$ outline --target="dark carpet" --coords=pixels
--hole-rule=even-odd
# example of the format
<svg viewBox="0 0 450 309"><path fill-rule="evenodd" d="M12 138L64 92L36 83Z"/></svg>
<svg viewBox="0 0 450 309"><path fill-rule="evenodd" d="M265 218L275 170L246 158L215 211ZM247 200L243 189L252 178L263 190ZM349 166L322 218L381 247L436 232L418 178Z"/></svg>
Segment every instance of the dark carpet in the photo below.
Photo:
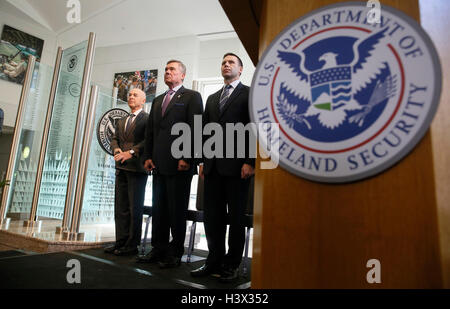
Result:
<svg viewBox="0 0 450 309"><path fill-rule="evenodd" d="M104 253L102 248L77 251L26 255L18 251L14 253L4 253L5 259L0 254L0 288L5 289L234 289L249 288L250 273L246 276L241 276L237 282L226 284L219 282L217 278L210 277L200 278L194 278L190 276L190 271L203 265L204 260L188 263L182 263L179 267L171 269L160 269L157 264L146 264L136 263L134 256L122 257ZM80 283L69 283L67 277L73 274L74 266L66 264L72 259L80 261ZM205 257L207 253L196 249L193 255Z"/></svg>
<svg viewBox="0 0 450 309"><path fill-rule="evenodd" d="M9 250L7 251L0 251L0 259L13 257L18 256L22 256L27 254L21 251L13 250Z"/></svg>

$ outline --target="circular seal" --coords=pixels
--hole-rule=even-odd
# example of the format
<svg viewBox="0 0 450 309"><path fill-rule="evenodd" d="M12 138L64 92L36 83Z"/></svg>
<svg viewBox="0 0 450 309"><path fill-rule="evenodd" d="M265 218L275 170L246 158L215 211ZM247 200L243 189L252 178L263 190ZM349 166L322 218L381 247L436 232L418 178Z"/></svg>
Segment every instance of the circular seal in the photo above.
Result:
<svg viewBox="0 0 450 309"><path fill-rule="evenodd" d="M74 71L75 67L76 68L78 61L78 57L76 55L72 55L69 59L68 63L67 64L67 70L70 72Z"/></svg>
<svg viewBox="0 0 450 309"><path fill-rule="evenodd" d="M105 152L113 156L113 152L111 148L111 140L114 134L117 122L120 118L128 116L129 114L128 112L122 109L118 108L114 108L106 112L100 119L98 123L97 130L97 138L100 145Z"/></svg>
<svg viewBox="0 0 450 309"><path fill-rule="evenodd" d="M79 97L81 92L81 87L77 83L73 83L69 85L69 93L74 97Z"/></svg>
<svg viewBox="0 0 450 309"><path fill-rule="evenodd" d="M277 156L281 167L298 176L315 181L334 183L350 182L369 177L386 170L407 155L417 144L425 134L438 107L441 92L442 76L439 59L433 44L428 36L416 21L396 9L382 5L380 19L371 24L367 4L351 2L331 5L312 12L298 19L282 31L271 43L263 55L256 69L251 88L249 109L252 122L259 124L269 124L277 129L277 135L269 134L263 130L258 131L258 138L264 149L271 149L271 156Z"/></svg>

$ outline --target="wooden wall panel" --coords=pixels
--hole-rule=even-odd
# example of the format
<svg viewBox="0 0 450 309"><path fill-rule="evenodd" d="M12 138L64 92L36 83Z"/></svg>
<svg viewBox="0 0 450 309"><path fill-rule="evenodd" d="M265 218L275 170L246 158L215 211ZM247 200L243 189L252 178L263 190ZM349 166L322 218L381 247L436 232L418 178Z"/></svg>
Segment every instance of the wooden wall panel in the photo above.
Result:
<svg viewBox="0 0 450 309"><path fill-rule="evenodd" d="M450 128L450 44L448 30L450 27L450 20L448 16L450 13L450 1L446 0L420 0L421 23L423 27L428 33L433 41L438 51L440 57L443 74L443 89L440 105L432 125L432 140L435 171L436 193L437 198L441 249L443 266L444 282L444 288L450 288L450 138L449 136Z"/></svg>
<svg viewBox="0 0 450 309"><path fill-rule="evenodd" d="M258 38L259 24L259 19L261 12L261 0L219 0L220 3L232 25L238 35L255 67L258 62L258 47L259 42Z"/></svg>
<svg viewBox="0 0 450 309"><path fill-rule="evenodd" d="M252 288L438 288L442 286L434 174L432 147L429 132L415 149L398 164L378 176L359 182L341 185L321 184L301 179L280 168L273 170L257 169L255 184L254 238L252 273ZM260 56L264 49L282 29L294 20L312 10L337 1L325 0L306 1L288 0L268 0L263 3L260 34ZM368 284L366 280L366 262L373 257L381 261L382 284ZM415 18L419 18L418 2L409 0L385 0L381 3L398 8Z"/></svg>

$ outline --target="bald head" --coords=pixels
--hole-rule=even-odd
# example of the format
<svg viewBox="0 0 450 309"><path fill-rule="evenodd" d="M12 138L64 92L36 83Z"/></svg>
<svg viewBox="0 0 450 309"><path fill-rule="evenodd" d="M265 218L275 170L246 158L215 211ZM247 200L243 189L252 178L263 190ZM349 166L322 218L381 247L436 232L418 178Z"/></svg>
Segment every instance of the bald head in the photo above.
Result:
<svg viewBox="0 0 450 309"><path fill-rule="evenodd" d="M140 89L136 88L133 88L128 94L128 104L130 108L132 113L140 109L141 109L145 102L146 98L145 92Z"/></svg>
<svg viewBox="0 0 450 309"><path fill-rule="evenodd" d="M145 92L142 90L138 88L136 88L132 89L129 93L131 94L132 93L137 93L138 96L141 97L145 99Z"/></svg>

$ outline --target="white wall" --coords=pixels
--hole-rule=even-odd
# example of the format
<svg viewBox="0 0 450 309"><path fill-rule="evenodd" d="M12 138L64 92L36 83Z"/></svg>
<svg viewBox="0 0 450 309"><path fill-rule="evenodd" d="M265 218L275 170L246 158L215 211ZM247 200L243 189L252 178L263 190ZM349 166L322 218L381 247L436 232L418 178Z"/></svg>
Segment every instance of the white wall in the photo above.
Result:
<svg viewBox="0 0 450 309"><path fill-rule="evenodd" d="M145 42L127 45L120 45L108 47L100 47L96 49L92 81L108 89L112 89L113 82L115 73L152 69L158 69L158 76L157 95L167 90L163 80L164 68L168 59L177 59L183 61L187 67L187 72L184 86L192 89L192 81L196 79L221 77L220 66L223 55L227 52L233 52L240 56L244 64L244 70L240 80L245 84L250 86L255 68L237 36L223 39L200 39L196 36L186 36L175 38ZM29 19L5 13L0 11L0 28L5 24L45 40L41 61L42 64L53 66L56 53L57 46L68 47L68 43L56 36L56 34ZM5 112L4 126L14 126L22 85L0 80L0 106ZM81 42L87 38L76 38Z"/></svg>
<svg viewBox="0 0 450 309"><path fill-rule="evenodd" d="M232 52L240 56L244 64L244 70L240 80L245 84L250 86L255 68L238 38L233 38L201 41L195 36L185 36L176 38L152 41L136 44L107 47L101 47L96 49L92 80L93 82L105 88L112 89L115 73L128 72L152 69L158 69L158 74L157 95L163 93L167 88L163 81L164 68L168 60L173 59L181 60L187 66L187 72L184 86L191 89L193 79L214 78L221 77L221 73L220 68L223 55L227 52Z"/></svg>
<svg viewBox="0 0 450 309"><path fill-rule="evenodd" d="M255 67L240 41L237 37L233 38L210 40L201 41L200 43L199 66L197 78L208 78L221 77L221 64L224 54L228 52L232 52L240 57L243 63L243 72L240 79L243 84L244 84L250 87L255 69Z"/></svg>
<svg viewBox="0 0 450 309"><path fill-rule="evenodd" d="M194 36L188 36L177 38L152 41L128 45L123 45L108 47L101 47L96 49L94 65L92 78L92 82L104 87L112 89L115 73L129 72L156 69L158 70L158 80L156 94L158 95L164 92L167 88L163 78L165 66L168 60L173 59L182 61L187 67L186 77L184 83L184 87L191 88L194 77L197 73L197 56L199 52L199 40Z"/></svg>
<svg viewBox="0 0 450 309"><path fill-rule="evenodd" d="M45 28L29 20L25 20L17 16L0 11L0 29L3 30L3 25L7 25L44 40L44 44L41 59L42 64L53 66L56 53L56 34ZM15 123L18 104L19 103L22 86L18 84L3 80L0 80L0 106L4 111L5 114L4 125L13 127Z"/></svg>

